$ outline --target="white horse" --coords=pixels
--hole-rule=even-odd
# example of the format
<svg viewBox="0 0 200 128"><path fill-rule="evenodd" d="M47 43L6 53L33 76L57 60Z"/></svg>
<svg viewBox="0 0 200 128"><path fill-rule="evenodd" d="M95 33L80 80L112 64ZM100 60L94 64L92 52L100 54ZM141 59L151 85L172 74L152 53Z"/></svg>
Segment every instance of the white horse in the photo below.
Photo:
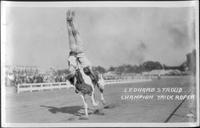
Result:
<svg viewBox="0 0 200 128"><path fill-rule="evenodd" d="M96 74L95 74L98 79L98 84L96 85L94 85L90 77L84 73L83 68L82 68L79 66L78 66L75 73L74 85L76 90L78 91L78 93L81 97L83 101L85 113L86 118L88 118L88 105L86 101L86 95L89 95L91 99L93 106L97 107L99 104L99 103L95 101L95 88L97 85L99 92L100 90L101 99L100 97L102 104L105 104L105 100L103 94L104 87L105 83L103 78L101 74L100 76Z"/></svg>

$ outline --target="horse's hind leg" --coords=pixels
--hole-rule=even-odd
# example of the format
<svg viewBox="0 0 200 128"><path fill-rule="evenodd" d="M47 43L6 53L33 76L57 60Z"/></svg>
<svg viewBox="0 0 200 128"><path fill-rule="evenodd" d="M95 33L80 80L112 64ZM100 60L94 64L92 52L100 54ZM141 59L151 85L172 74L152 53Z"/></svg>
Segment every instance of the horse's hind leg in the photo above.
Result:
<svg viewBox="0 0 200 128"><path fill-rule="evenodd" d="M100 90L101 101L104 105L106 103L103 95L103 91Z"/></svg>
<svg viewBox="0 0 200 128"><path fill-rule="evenodd" d="M101 101L104 105L106 103L103 95L104 89L104 85L102 84L98 84L97 86L100 92L101 100Z"/></svg>
<svg viewBox="0 0 200 128"><path fill-rule="evenodd" d="M86 102L85 97L84 95L81 95L82 101L83 99L85 113L86 119L88 118L88 106Z"/></svg>

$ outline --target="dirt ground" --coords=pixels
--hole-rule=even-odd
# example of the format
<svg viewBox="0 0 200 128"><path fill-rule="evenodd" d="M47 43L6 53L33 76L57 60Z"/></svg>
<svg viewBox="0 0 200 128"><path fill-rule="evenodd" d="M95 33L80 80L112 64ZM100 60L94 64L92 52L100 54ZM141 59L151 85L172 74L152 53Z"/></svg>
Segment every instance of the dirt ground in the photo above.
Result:
<svg viewBox="0 0 200 128"><path fill-rule="evenodd" d="M99 123L97 122L111 123L115 122L122 123L126 123L147 122L161 123L165 121L179 104L183 101L181 100L157 100L156 98L149 100L121 100L122 95L129 94L122 91L126 88L169 88L176 87L182 88L182 92L178 94L187 94L189 89L194 88L194 83L192 82L190 77L181 77L179 78L164 78L159 80L155 79L149 82L138 83L122 84L109 85L105 86L105 90L104 95L106 102L107 102L105 106L101 105L98 109L98 111L89 103L89 120L84 120L80 118L83 116L84 111L82 103L81 97L74 93L74 89L66 89L49 91L31 92L26 92L18 94L6 94L6 122L9 123L75 123L86 122ZM196 97L192 100L186 100L175 113L171 117L168 122L192 122L196 121ZM146 93L132 92L131 95L154 95L155 98L159 93L152 92ZM164 92L160 94L174 94L176 93L170 92ZM88 98L87 102L91 102Z"/></svg>

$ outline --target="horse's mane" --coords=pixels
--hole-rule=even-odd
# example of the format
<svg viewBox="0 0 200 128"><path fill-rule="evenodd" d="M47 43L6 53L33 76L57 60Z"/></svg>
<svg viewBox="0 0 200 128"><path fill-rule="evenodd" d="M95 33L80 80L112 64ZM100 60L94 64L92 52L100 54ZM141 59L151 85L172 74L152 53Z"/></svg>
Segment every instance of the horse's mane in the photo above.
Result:
<svg viewBox="0 0 200 128"><path fill-rule="evenodd" d="M85 83L82 75L80 69L77 69L75 75L77 82L77 84L81 84Z"/></svg>

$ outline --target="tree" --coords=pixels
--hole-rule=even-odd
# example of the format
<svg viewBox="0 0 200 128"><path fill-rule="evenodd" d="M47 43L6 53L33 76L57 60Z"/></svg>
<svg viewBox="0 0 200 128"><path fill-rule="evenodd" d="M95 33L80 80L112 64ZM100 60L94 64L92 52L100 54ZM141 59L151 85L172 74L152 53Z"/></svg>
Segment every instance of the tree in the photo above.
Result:
<svg viewBox="0 0 200 128"><path fill-rule="evenodd" d="M56 74L60 76L61 75L65 74L69 74L71 72L67 69L59 69L61 70L57 70Z"/></svg>
<svg viewBox="0 0 200 128"><path fill-rule="evenodd" d="M125 66L123 65L121 65L117 67L115 71L116 71L117 74L122 75L120 74L124 73L125 69Z"/></svg>
<svg viewBox="0 0 200 128"><path fill-rule="evenodd" d="M97 67L93 67L93 70L102 74L106 72L106 69L104 67L98 66Z"/></svg>
<svg viewBox="0 0 200 128"><path fill-rule="evenodd" d="M187 67L190 68L188 69L194 73L192 74L196 74L196 51L195 48L192 52L187 54L186 57L187 60L186 61Z"/></svg>
<svg viewBox="0 0 200 128"><path fill-rule="evenodd" d="M109 71L115 71L115 67L111 66L108 70Z"/></svg>
<svg viewBox="0 0 200 128"><path fill-rule="evenodd" d="M142 66L145 71L149 71L157 69L162 69L162 65L158 62L151 61L147 61L143 63Z"/></svg>

